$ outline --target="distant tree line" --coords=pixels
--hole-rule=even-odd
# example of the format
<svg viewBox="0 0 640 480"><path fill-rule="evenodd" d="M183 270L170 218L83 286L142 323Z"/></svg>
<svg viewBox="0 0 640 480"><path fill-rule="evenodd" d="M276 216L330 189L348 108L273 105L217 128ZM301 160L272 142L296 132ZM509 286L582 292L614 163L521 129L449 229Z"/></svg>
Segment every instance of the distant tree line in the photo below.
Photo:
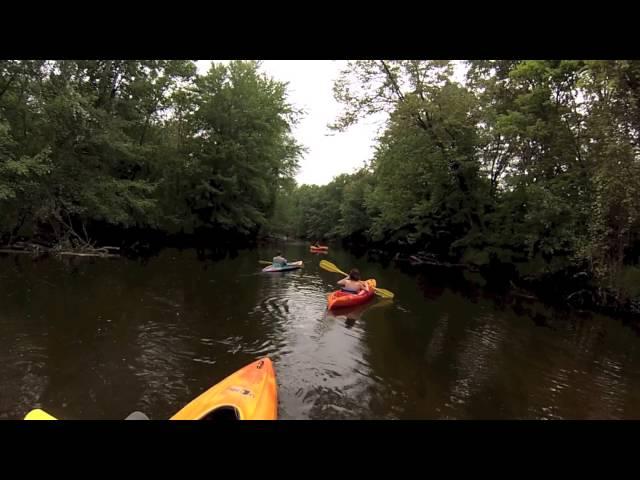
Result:
<svg viewBox="0 0 640 480"><path fill-rule="evenodd" d="M628 296L640 296L640 61L553 61L487 60L466 62L466 76L461 83L454 78L452 61L352 61L334 84L334 93L345 109L332 127L341 131L368 115L386 111L388 120L369 165L354 174L337 176L328 186L296 185L293 179L302 148L290 134L299 114L287 100L286 85L261 73L259 63L238 61L213 66L205 75L198 75L194 61L79 61L4 61L0 61L0 243L6 246L27 238L69 249L148 238L188 237L213 243L221 239L250 239L262 234L293 235L310 239L338 239L395 252L423 255L485 268L506 268L512 277L542 279L556 274L571 275L585 273L599 284Z"/></svg>
<svg viewBox="0 0 640 480"><path fill-rule="evenodd" d="M640 61L534 61L466 61L466 78L461 83L454 79L452 61L353 61L335 83L334 93L345 109L332 127L341 131L365 116L385 110L390 116L368 167L350 175L340 175L326 186L304 186L279 193L279 224L308 239L343 239L407 253L416 252L484 267L507 266L515 277L539 279L562 272L574 274L584 272L601 284L640 297Z"/></svg>
<svg viewBox="0 0 640 480"><path fill-rule="evenodd" d="M213 65L205 75L198 75L194 61L136 61L120 60L64 61L0 61L0 239L4 245L15 243L17 239L32 239L70 249L127 238L131 240L154 234L204 236L208 238L255 237L272 217L278 190L292 183L300 148L289 132L298 115L287 100L285 85L262 74L256 62L233 61L226 65Z"/></svg>

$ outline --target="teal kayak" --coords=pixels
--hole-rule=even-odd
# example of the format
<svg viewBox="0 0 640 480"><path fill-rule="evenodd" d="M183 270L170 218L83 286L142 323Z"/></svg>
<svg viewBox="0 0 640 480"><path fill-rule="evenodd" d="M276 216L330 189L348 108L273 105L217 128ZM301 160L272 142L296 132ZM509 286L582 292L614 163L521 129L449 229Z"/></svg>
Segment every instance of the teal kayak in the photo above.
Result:
<svg viewBox="0 0 640 480"><path fill-rule="evenodd" d="M279 267L275 267L272 265L270 265L262 269L263 272L277 272L293 270L301 268L303 266L303 262L301 261L296 261L298 262L293 262L289 263L288 262L286 266Z"/></svg>

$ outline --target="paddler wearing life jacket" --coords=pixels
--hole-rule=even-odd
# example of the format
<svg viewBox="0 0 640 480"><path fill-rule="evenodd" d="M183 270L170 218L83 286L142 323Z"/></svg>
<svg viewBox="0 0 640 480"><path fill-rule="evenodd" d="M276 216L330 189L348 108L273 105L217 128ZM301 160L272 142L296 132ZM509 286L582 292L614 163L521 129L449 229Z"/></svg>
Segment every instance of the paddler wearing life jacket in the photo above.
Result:
<svg viewBox="0 0 640 480"><path fill-rule="evenodd" d="M368 285L364 282L360 280L361 276L359 270L354 267L345 278L336 283L342 287L341 290L345 292L350 293L356 294L363 290L367 290L369 289Z"/></svg>
<svg viewBox="0 0 640 480"><path fill-rule="evenodd" d="M287 259L283 257L281 252L277 252L276 256L274 258L273 256L272 265L275 267L283 267L287 266Z"/></svg>

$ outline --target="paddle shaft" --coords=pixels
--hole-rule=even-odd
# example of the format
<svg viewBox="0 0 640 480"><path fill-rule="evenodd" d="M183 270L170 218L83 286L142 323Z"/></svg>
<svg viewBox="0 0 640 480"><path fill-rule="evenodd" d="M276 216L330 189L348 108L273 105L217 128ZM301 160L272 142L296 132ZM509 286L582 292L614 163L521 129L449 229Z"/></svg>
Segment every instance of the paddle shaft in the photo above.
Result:
<svg viewBox="0 0 640 480"><path fill-rule="evenodd" d="M348 276L349 275L341 270L334 264L323 259L320 263L320 267L326 270L331 272L338 273ZM387 290L374 287L376 294L385 298L393 298L394 294Z"/></svg>

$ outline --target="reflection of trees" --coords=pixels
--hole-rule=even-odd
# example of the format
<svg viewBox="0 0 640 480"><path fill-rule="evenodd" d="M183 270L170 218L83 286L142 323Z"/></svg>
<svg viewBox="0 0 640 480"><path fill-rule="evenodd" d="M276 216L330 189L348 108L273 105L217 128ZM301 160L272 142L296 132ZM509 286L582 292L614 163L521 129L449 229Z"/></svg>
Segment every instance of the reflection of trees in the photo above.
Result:
<svg viewBox="0 0 640 480"><path fill-rule="evenodd" d="M365 327L367 341L370 345L368 360L374 372L384 380L387 409L396 404L393 392L403 390L408 393L404 409L398 414L402 418L436 418L447 416L465 417L465 411L474 408L474 402L482 401L500 364L498 354L505 337L504 326L495 323L491 317L479 316L485 302L474 304L445 289L438 298L430 302L421 301L419 314L399 315L397 309L374 321L368 320Z"/></svg>
<svg viewBox="0 0 640 480"><path fill-rule="evenodd" d="M13 341L16 350L5 350L8 359L0 369L7 406L2 411L22 410L22 404L37 402L67 418L121 418L136 408L143 409L154 418L165 418L204 389L253 359L256 346L271 334L271 323L249 319L249 311L257 302L259 277L252 275L238 281L239 272L256 272L256 265L248 255L220 262L198 262L193 251L166 250L145 264L123 259L116 260L60 261L51 258L36 264L26 258L18 263L20 270L5 267L0 282L6 283L7 296L0 311L1 318L8 317L10 327L25 335L19 342ZM14 355L25 354L25 365L13 363ZM38 316L38 322L24 322L29 311ZM5 261L10 265L16 260L13 256ZM45 385L36 378L47 379Z"/></svg>
<svg viewBox="0 0 640 480"><path fill-rule="evenodd" d="M135 368L135 374L140 384L141 391L138 403L134 408L149 412L167 412L162 416L157 415L153 418L166 418L180 408L179 401L188 390L185 377L186 373L185 368L193 354L189 351L188 344L185 340L183 328L179 321L166 319L156 321L151 314L146 318L138 318L136 322L137 339L136 340L137 352L133 360Z"/></svg>
<svg viewBox="0 0 640 480"><path fill-rule="evenodd" d="M640 416L637 338L613 320L596 316L583 318L546 307L539 302L474 294L473 299L440 284L438 278L423 277L423 288L414 279L335 251L329 259L344 269L357 265L366 276L384 278L384 287L397 293L396 300L383 309L380 298L349 312L326 313L326 295L340 276L323 271L311 260L301 271L270 275L260 273L259 259L269 259L273 251L244 252L233 258L199 260L195 251L166 250L144 264L125 260L77 259L62 262L49 258L36 263L26 257L0 257L0 291L4 292L0 315L4 346L0 351L0 418L20 418L31 408L40 406L63 418L122 418L136 408L155 418L167 418L196 395L258 356L270 355L275 362L283 418L636 418ZM308 259L307 245L283 250L287 257ZM356 322L348 325L345 313Z"/></svg>
<svg viewBox="0 0 640 480"><path fill-rule="evenodd" d="M363 324L364 338L368 346L365 357L372 373L381 379L370 405L375 415L383 416L395 408L399 418L619 418L634 416L631 398L638 398L640 387L631 390L628 367L634 359L627 346L630 332L625 331L620 345L613 349L605 340L605 334L624 327L611 326L612 319L583 319L550 309L534 301L529 305L504 303L499 311L495 309L493 301L480 299L475 304L445 289L428 302L422 302L417 313L403 313L397 309L390 312L371 312ZM404 291L402 299L411 306L419 305L407 298ZM407 393L405 399L392 395L399 391Z"/></svg>
<svg viewBox="0 0 640 480"><path fill-rule="evenodd" d="M536 383L531 382L529 394L532 400L529 412L531 417L542 418L599 419L633 417L634 413L625 410L628 400L633 397L627 375L627 368L634 359L622 348L613 352L605 340L606 334L619 328L610 324L611 319L593 318L585 320L573 320L564 324L564 335L557 337L539 349L539 357L547 359L545 364L532 371Z"/></svg>
<svg viewBox="0 0 640 480"><path fill-rule="evenodd" d="M628 397L627 380L623 374L625 362L623 358L614 358L619 356L612 356L604 355L596 364L594 370L593 386L596 394L592 396L589 407L589 411L586 418L597 419L619 419L624 418L625 408L625 401Z"/></svg>
<svg viewBox="0 0 640 480"><path fill-rule="evenodd" d="M457 404L453 410L458 411L465 408L469 413L473 413L476 401L484 404L486 399L485 394L495 386L488 384L494 379L497 372L502 366L501 360L497 354L505 340L505 330L502 323L493 318L479 316L470 326L462 340L458 343L454 370L455 376L451 386L451 394L447 405ZM471 418L478 418L482 416L482 411L486 412L486 408L482 408Z"/></svg>
<svg viewBox="0 0 640 480"><path fill-rule="evenodd" d="M42 333L34 329L27 334L18 332L16 327L24 322L8 322L0 315L0 323L3 333L3 341L7 342L5 347L0 350L0 379L2 379L2 392L0 396L0 419L22 419L31 409L42 406L40 400L47 387L49 381L46 370L46 339Z"/></svg>
<svg viewBox="0 0 640 480"><path fill-rule="evenodd" d="M139 349L136 367L140 381L145 382L141 401L149 409L155 409L157 418L166 418L200 393L255 358L250 349L269 335L269 323L257 324L250 320L250 311L257 301L257 276L244 272L256 272L256 266L249 256L239 256L221 261L199 261L192 251L181 252L169 251L162 254L163 261L150 266L153 270L146 272L147 283L143 287L148 312L139 323L137 342ZM154 268L159 270L155 276Z"/></svg>
<svg viewBox="0 0 640 480"><path fill-rule="evenodd" d="M331 319L343 321L345 326L350 329L359 321L361 321L364 313L375 305L375 299L371 302L366 304L353 307L343 308L331 311L327 311L326 316Z"/></svg>
<svg viewBox="0 0 640 480"><path fill-rule="evenodd" d="M40 297L40 287L43 283L34 273L34 263L32 257L14 256L0 257L0 291L2 295L0 310L0 326L2 345L0 349L0 383L2 387L0 395L0 419L22 419L28 411L42 405L41 401L49 383L47 367L47 324L40 319L38 305Z"/></svg>

